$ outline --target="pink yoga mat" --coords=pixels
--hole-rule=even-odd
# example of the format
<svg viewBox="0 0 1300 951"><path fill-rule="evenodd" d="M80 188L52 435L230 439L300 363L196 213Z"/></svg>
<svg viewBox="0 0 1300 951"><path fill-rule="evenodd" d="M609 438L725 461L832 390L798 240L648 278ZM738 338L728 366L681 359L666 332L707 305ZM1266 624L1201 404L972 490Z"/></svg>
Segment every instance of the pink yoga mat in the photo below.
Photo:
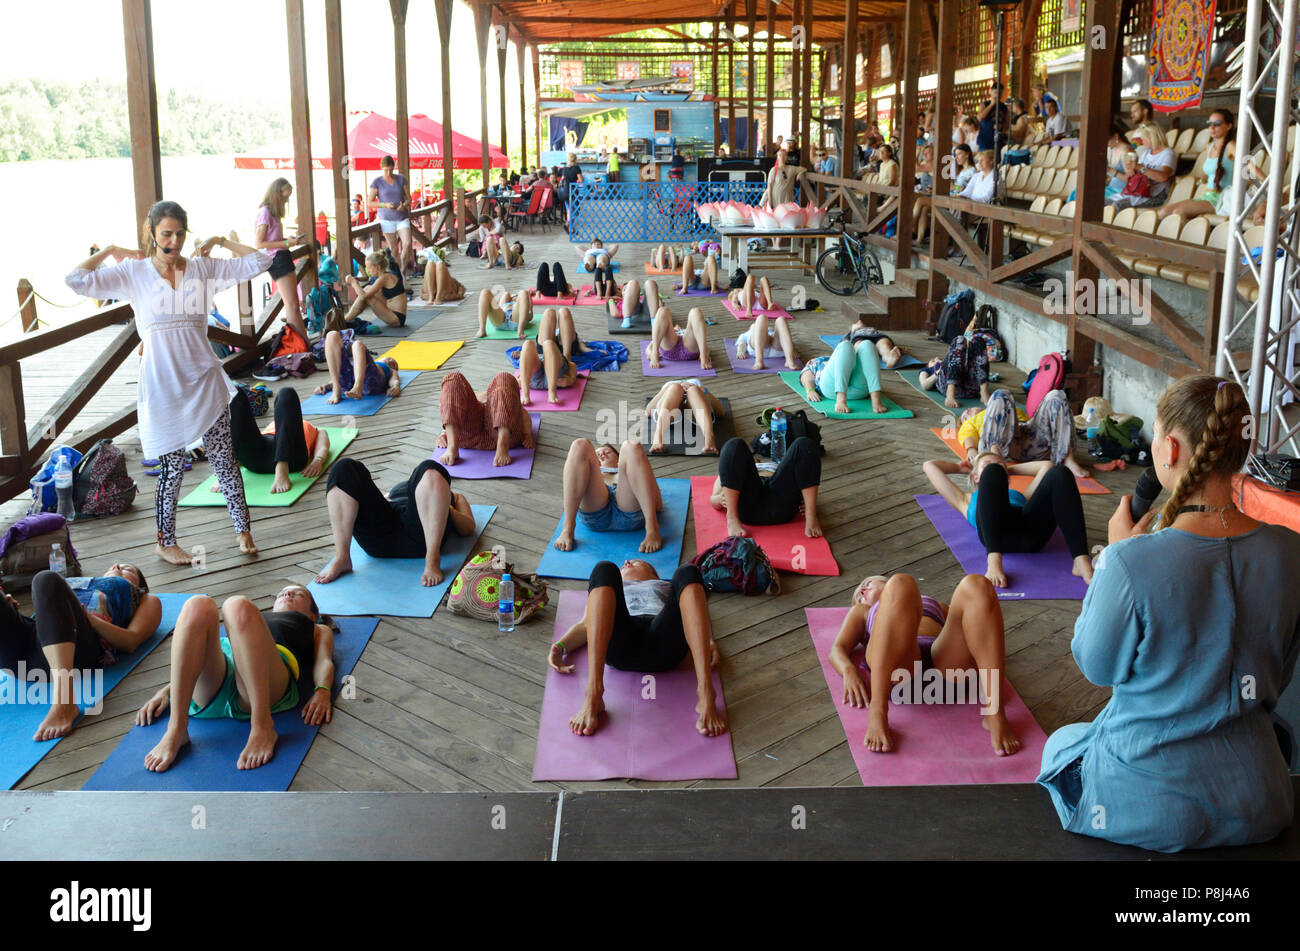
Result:
<svg viewBox="0 0 1300 951"><path fill-rule="evenodd" d="M804 533L804 519L799 515L795 521L779 525L745 526L750 535L766 553L774 568L807 575L839 576L840 569L832 554L829 543L825 537L809 538ZM711 507L710 499L714 480L714 476L692 477L692 505L697 553L701 552L727 537L726 514Z"/></svg>
<svg viewBox="0 0 1300 951"><path fill-rule="evenodd" d="M446 467L453 479L479 479L506 478L529 479L534 462L541 417L537 412L530 412L533 448L512 447L509 451L511 461L507 466L497 467L493 465L495 450L458 450L459 460L456 465ZM430 457L438 462L445 449L436 447Z"/></svg>
<svg viewBox="0 0 1300 951"><path fill-rule="evenodd" d="M783 317L791 320L795 319L790 313L779 307L767 310L755 306L754 311L755 315L764 314L771 319ZM755 319L745 315L744 308L734 304L729 298L722 301L727 310L738 320L746 320Z"/></svg>
<svg viewBox="0 0 1300 951"><path fill-rule="evenodd" d="M716 376L716 369L702 369L699 365L698 358L688 361L673 361L661 356L660 361L661 366L657 369L651 367L648 358L648 351L651 345L651 341L640 341L638 345L641 356L642 375L648 377L661 377L684 378L696 377L703 378Z"/></svg>
<svg viewBox="0 0 1300 951"><path fill-rule="evenodd" d="M606 715L597 733L586 737L571 733L567 722L581 707L588 678L586 649L568 655L576 670L563 675L548 667L532 780L572 781L623 778L662 781L738 778L729 732L717 737L704 737L695 728L696 681L691 667L649 675L606 668L604 680ZM560 591L553 640L557 640L582 616L586 601L585 591ZM720 707L725 711L720 677L715 669L712 677ZM646 677L653 677L655 700L642 699Z"/></svg>
<svg viewBox="0 0 1300 951"><path fill-rule="evenodd" d="M553 404L548 401L548 391L544 389L540 390L529 389L531 403L525 408L531 413L573 411L579 410L588 379L589 371L584 370L579 372L577 379L573 386L566 388L557 388L559 403Z"/></svg>
<svg viewBox="0 0 1300 951"><path fill-rule="evenodd" d="M809 629L836 710L864 786L944 785L1006 783L1033 783L1039 772L1046 735L1008 680L1003 676L1001 701L1009 722L1023 744L1020 750L1011 756L995 755L977 704L890 704L888 717L896 748L890 753L873 753L863 745L868 723L868 709L851 707L843 702L842 679L829 662L830 649L847 612L847 608L805 608ZM851 657L856 664L862 654L860 649Z"/></svg>
<svg viewBox="0 0 1300 951"><path fill-rule="evenodd" d="M765 356L765 367L761 370L754 370L753 365L754 356L751 350L745 359L739 358L736 354L737 339L726 339L725 347L733 372L744 374L776 374L786 370L784 354L777 356ZM804 362L796 357L798 364L797 369L802 369Z"/></svg>
<svg viewBox="0 0 1300 951"><path fill-rule="evenodd" d="M576 294L566 297L555 297L540 295L535 288L530 288L529 292L534 305L549 306L573 306L576 304L577 296Z"/></svg>
<svg viewBox="0 0 1300 951"><path fill-rule="evenodd" d="M580 288L575 306L605 306L606 299L597 295L594 285L585 285Z"/></svg>
<svg viewBox="0 0 1300 951"><path fill-rule="evenodd" d="M710 292L703 288L697 287L689 290L682 296L695 297L724 297L728 294L726 289L721 289L715 293ZM680 294L681 283L673 284L673 291L675 297Z"/></svg>
<svg viewBox="0 0 1300 951"><path fill-rule="evenodd" d="M1031 553L1006 553L1003 557L1003 565L1009 584L1007 588L998 589L999 600L1048 599L1082 600L1088 588L1082 579L1072 574L1073 561L1058 528L1043 551ZM916 499L965 572L971 574L983 574L987 567L987 553L974 527L938 495L917 495Z"/></svg>

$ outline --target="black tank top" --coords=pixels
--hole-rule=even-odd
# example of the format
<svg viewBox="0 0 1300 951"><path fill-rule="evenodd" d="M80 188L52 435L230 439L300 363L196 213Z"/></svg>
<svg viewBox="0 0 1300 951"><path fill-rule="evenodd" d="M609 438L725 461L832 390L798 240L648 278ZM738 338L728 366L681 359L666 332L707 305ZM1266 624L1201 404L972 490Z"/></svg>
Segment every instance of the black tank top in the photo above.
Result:
<svg viewBox="0 0 1300 951"><path fill-rule="evenodd" d="M390 300L399 295L404 295L406 291L402 274L395 262L389 268L388 273L396 277L396 283L393 287L381 290L381 294L386 300ZM375 278L371 280L370 284L374 283L380 278Z"/></svg>
<svg viewBox="0 0 1300 951"><path fill-rule="evenodd" d="M291 652L298 663L300 692L304 688L308 691L315 688L312 682L312 670L314 659L314 633L315 623L309 616L297 611L276 612L267 610L263 615L274 642ZM301 694L305 700L307 694Z"/></svg>

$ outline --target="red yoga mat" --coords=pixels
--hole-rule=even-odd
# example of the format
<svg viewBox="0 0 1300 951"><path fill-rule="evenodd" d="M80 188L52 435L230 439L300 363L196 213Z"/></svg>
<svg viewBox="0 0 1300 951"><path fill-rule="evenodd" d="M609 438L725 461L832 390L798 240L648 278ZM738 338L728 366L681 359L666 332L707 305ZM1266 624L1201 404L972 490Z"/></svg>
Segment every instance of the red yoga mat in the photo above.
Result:
<svg viewBox="0 0 1300 951"><path fill-rule="evenodd" d="M532 780L570 781L627 778L661 781L738 778L729 732L715 737L702 736L695 727L696 679L690 666L653 674L619 671L607 666L604 679L606 714L598 731L590 736L574 735L567 722L581 707L588 679L587 654L584 648L567 656L576 669L567 675L548 668ZM585 591L561 590L552 641L559 639L585 612ZM715 669L712 680L720 708L725 712L721 680Z"/></svg>
<svg viewBox="0 0 1300 951"><path fill-rule="evenodd" d="M1011 726L1022 742L1021 750L1010 756L995 755L977 704L942 704L890 703L888 718L896 747L890 753L873 753L864 746L869 711L843 703L842 677L830 664L829 653L848 608L805 608L809 631L863 786L950 785L1004 783L1033 783L1039 773L1046 735L1006 677L1002 678L1001 702ZM851 656L856 664L860 650Z"/></svg>
<svg viewBox="0 0 1300 951"><path fill-rule="evenodd" d="M575 306L577 301L578 296L576 293L569 296L559 297L540 295L534 287L529 291L533 305L550 306Z"/></svg>
<svg viewBox="0 0 1300 951"><path fill-rule="evenodd" d="M1086 494L1091 495L1112 494L1111 490L1092 478L1076 478L1076 484L1081 495ZM965 451L963 445L954 436L946 437L941 428L931 428L931 432L947 445L959 459L965 459ZM1023 493L1032 481L1032 476L1022 475L1010 475L1009 480L1010 488Z"/></svg>
<svg viewBox="0 0 1300 951"><path fill-rule="evenodd" d="M803 517L797 517L795 521L779 525L745 526L750 536L766 553L774 568L807 575L839 576L840 570L826 538L810 538L805 535ZM692 505L697 553L703 551L727 537L726 514L713 508L709 500L712 492L714 476L692 477Z"/></svg>

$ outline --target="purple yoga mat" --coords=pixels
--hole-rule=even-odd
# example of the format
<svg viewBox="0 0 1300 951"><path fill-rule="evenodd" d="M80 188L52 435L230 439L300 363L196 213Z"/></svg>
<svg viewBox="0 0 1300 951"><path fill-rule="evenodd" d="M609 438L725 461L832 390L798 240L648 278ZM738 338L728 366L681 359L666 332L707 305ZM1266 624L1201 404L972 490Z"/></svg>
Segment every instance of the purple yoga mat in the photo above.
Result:
<svg viewBox="0 0 1300 951"><path fill-rule="evenodd" d="M567 721L582 707L587 679L587 651L580 650L568 658L576 670L563 675L548 667L532 780L576 781L627 778L660 781L738 778L729 732L717 737L704 737L695 728L696 685L693 670L687 667L653 675L619 671L607 666L604 681L606 714L597 733L586 737L571 733ZM559 592L553 641L557 639L584 614L586 599L584 591L566 590ZM713 680L719 703L725 712L720 676L714 671ZM641 699L650 682L643 683L644 677L653 677L655 700Z"/></svg>
<svg viewBox="0 0 1300 951"><path fill-rule="evenodd" d="M721 289L716 293L712 293L702 288L697 287L689 290L682 296L693 297L725 297L727 293L727 289ZM678 297L681 285L679 283L673 285L673 295Z"/></svg>
<svg viewBox="0 0 1300 951"><path fill-rule="evenodd" d="M992 783L1033 783L1039 773L1046 735L1008 680L1003 676L1000 701L1011 727L1023 744L1012 756L995 755L976 704L891 703L888 710L889 726L896 745L890 753L873 753L864 746L869 711L843 703L842 679L830 664L829 653L848 609L842 608L805 608L809 631L863 786L987 784ZM862 658L860 648L850 656L855 664Z"/></svg>
<svg viewBox="0 0 1300 951"><path fill-rule="evenodd" d="M1003 566L1009 583L1007 588L997 590L1000 599L1057 599L1082 600L1088 588L1082 579L1072 574L1073 560L1058 529L1042 551L1034 553L1006 553L1003 557ZM983 574L987 567L987 553L974 527L938 495L918 495L914 497L967 574Z"/></svg>
<svg viewBox="0 0 1300 951"><path fill-rule="evenodd" d="M641 363L643 376L682 378L698 377L702 378L716 376L716 369L705 370L700 368L698 358L688 361L672 361L661 356L660 360L661 366L657 369L651 367L647 355L648 348L652 345L650 341L642 341L637 344L641 354Z"/></svg>
<svg viewBox="0 0 1300 951"><path fill-rule="evenodd" d="M513 447L509 450L511 461L508 466L498 467L493 465L495 450L458 450L459 460L456 465L447 467L453 479L479 479L506 478L529 479L534 461L541 418L540 413L532 412L528 414L531 422L533 448ZM430 457L438 462L445 449L435 448Z"/></svg>
<svg viewBox="0 0 1300 951"><path fill-rule="evenodd" d="M752 350L744 360L737 357L736 352L737 339L727 339L724 345L733 371L742 374L774 374L787 370L783 353L777 356L765 356L765 367L761 370L754 370L753 365L754 356ZM803 368L803 361L796 357L798 364L797 370Z"/></svg>

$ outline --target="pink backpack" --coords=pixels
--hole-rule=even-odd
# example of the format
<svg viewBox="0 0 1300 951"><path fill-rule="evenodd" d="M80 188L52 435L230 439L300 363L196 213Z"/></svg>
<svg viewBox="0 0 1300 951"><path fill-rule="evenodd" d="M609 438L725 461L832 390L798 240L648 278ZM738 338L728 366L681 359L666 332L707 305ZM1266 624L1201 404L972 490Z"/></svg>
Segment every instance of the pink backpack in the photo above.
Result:
<svg viewBox="0 0 1300 951"><path fill-rule="evenodd" d="M1059 353L1049 353L1042 357L1029 389L1025 409L1028 416L1032 417L1044 397L1053 390L1062 388L1066 371L1064 357Z"/></svg>
<svg viewBox="0 0 1300 951"><path fill-rule="evenodd" d="M138 490L135 481L129 477L123 452L109 439L102 439L95 444L74 470L74 503L78 516L105 516L121 514L131 506Z"/></svg>

